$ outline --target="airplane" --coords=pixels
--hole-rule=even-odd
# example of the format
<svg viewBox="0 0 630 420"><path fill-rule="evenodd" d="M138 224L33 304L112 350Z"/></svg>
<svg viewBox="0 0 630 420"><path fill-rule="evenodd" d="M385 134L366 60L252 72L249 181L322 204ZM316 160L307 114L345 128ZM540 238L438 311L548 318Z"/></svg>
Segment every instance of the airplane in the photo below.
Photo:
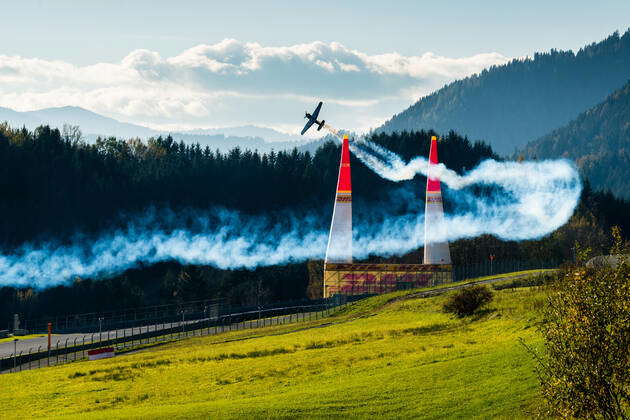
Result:
<svg viewBox="0 0 630 420"><path fill-rule="evenodd" d="M317 120L318 115L321 109L323 103L319 101L319 103L313 113L314 114L310 114L307 112L305 112L305 116L308 120L308 121L301 132L301 135L305 135L303 134L314 124L318 125L317 131L320 131L323 127L325 123L325 120L322 120L321 122Z"/></svg>

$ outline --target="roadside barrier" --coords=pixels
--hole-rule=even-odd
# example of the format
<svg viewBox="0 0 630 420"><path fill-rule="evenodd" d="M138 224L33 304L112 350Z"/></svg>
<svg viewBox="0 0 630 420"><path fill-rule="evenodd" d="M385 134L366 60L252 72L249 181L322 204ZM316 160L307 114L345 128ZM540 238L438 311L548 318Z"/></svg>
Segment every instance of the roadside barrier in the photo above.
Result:
<svg viewBox="0 0 630 420"><path fill-rule="evenodd" d="M7 373L58 365L78 360L84 360L90 352L110 347L115 353L125 352L145 346L174 341L196 336L216 335L227 332L295 323L320 319L329 316L350 303L337 299L330 299L330 301L322 304L269 308L232 313L204 319L144 325L119 330L82 334L62 340L53 341L50 349L39 346L30 348L26 351L18 351L5 358L0 358L0 373Z"/></svg>

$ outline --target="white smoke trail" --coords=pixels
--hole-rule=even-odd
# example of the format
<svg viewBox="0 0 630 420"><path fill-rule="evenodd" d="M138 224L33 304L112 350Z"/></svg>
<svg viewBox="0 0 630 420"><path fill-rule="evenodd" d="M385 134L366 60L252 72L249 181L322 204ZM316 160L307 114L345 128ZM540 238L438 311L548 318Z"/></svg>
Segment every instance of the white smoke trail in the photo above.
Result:
<svg viewBox="0 0 630 420"><path fill-rule="evenodd" d="M317 257L325 247L326 235L315 226L318 218L312 215L298 217L284 217L281 225L268 218L245 216L237 212L217 207L212 211L196 214L190 210L179 214L168 211L158 213L155 209L149 209L146 215L137 218L126 227L104 235L91 244L79 237L69 245L50 243L35 245L24 245L10 255L0 255L0 285L44 287L50 287L76 277L96 277L116 274L140 264L150 264L162 261L173 260L186 264L203 264L225 269L232 268L254 268L258 266L280 264ZM194 227L180 227L181 220L194 219Z"/></svg>
<svg viewBox="0 0 630 420"><path fill-rule="evenodd" d="M126 218L131 221L124 227L105 234L92 241L79 236L68 244L48 243L28 244L0 255L0 286L25 286L44 288L64 283L77 277L94 278L114 275L140 265L172 260L185 264L211 265L222 269L245 268L282 264L323 257L327 241L327 220L320 214L298 214L291 212L265 216L250 216L222 208L217 208L201 212L185 211L177 213L149 209L145 214ZM523 162L499 162L488 160L462 177L440 165L438 177L453 190L446 190L446 199L465 204L466 208L446 217L443 226L436 226L434 240L452 240L484 234L492 234L504 239L516 240L538 238L553 231L566 222L577 204L581 188L579 177L571 164L565 161ZM399 189L377 206L375 211L355 224L353 251L355 259L361 259L373 255L388 256L402 254L421 247L424 242L423 215L418 204L401 215L392 216L395 203L408 202L417 196L419 205L424 197L421 191L401 198ZM352 145L353 152L369 167L385 178L397 181L410 179L417 173L427 174L427 161L419 157L406 164L395 154L374 144L362 142ZM494 185L499 189L489 197L477 197L463 187L480 184ZM182 220L193 221L183 226Z"/></svg>
<svg viewBox="0 0 630 420"><path fill-rule="evenodd" d="M515 162L500 162L490 159L483 162L476 168L464 176L460 176L454 171L449 169L442 163L431 166L431 176L439 178L442 183L453 189L459 189L476 184L492 184L529 190L534 189L547 190L550 182L567 182L572 183L576 178L579 182L579 176L574 166L567 160L555 160ZM386 179L397 182L412 179L416 174L429 175L428 158L417 157L405 163L400 156L372 142L364 140L351 143L351 150L362 162L380 176Z"/></svg>
<svg viewBox="0 0 630 420"><path fill-rule="evenodd" d="M342 139L341 134L337 129L333 127L328 124L324 124L324 126L323 127L333 135L341 139Z"/></svg>
<svg viewBox="0 0 630 420"><path fill-rule="evenodd" d="M453 201L469 203L473 208L461 214L447 215L442 226L435 226L430 240L451 240L483 234L492 234L506 240L521 240L541 237L553 231L567 222L577 206L582 188L578 172L569 160L555 160L519 162L499 162L491 159L481 162L476 168L461 176L443 164L429 166L427 158L417 157L406 163L399 155L365 139L351 143L351 150L363 163L383 178L396 182L411 179L417 174L439 178L442 184L457 192L451 193ZM492 186L500 191L491 197L471 197L471 193L459 190L472 185Z"/></svg>
<svg viewBox="0 0 630 420"><path fill-rule="evenodd" d="M247 216L235 211L218 208L211 211L196 214L191 211L181 213L161 212L151 209L126 227L104 235L91 243L81 236L68 245L49 243L24 245L10 254L0 255L0 286L7 286L45 288L64 283L77 277L88 278L111 276L142 264L152 264L163 261L177 261L183 264L211 265L222 269L245 268L283 264L316 258L322 259L326 246L328 233L320 215L315 214L299 215L284 213L280 225L277 217ZM411 239L417 244L421 239L421 215L414 214L389 219L376 230L366 225L357 227L355 254L359 259L377 251L385 255L398 253L407 248ZM194 227L178 227L178 221L195 218ZM392 236L392 228L401 234Z"/></svg>

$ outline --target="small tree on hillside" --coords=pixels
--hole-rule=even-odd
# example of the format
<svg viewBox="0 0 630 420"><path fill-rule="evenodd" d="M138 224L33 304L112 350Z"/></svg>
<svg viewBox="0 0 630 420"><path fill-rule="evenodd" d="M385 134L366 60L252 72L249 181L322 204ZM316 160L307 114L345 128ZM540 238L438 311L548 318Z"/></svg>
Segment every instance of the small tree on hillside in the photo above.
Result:
<svg viewBox="0 0 630 420"><path fill-rule="evenodd" d="M459 317L469 316L492 300L493 295L490 289L484 285L473 285L475 286L466 287L451 294L444 305L443 308L445 312L453 313Z"/></svg>
<svg viewBox="0 0 630 420"><path fill-rule="evenodd" d="M630 387L630 264L626 259L615 267L589 268L579 265L568 270L552 287L545 310L541 331L545 341L546 354L538 358L540 363L538 372L542 387L542 395L548 403L549 414L565 418L585 418L624 419L628 418ZM623 255L621 234L618 228L613 228L615 243L611 253L617 255Z"/></svg>

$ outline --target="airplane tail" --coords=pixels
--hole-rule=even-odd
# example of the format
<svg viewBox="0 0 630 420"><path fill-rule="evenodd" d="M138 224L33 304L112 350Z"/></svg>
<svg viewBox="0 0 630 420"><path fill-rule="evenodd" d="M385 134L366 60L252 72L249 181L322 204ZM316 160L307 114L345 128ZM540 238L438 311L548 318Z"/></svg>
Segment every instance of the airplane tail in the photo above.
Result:
<svg viewBox="0 0 630 420"><path fill-rule="evenodd" d="M320 131L323 127L325 123L325 120L322 120L322 122L318 124L318 126L317 131Z"/></svg>

